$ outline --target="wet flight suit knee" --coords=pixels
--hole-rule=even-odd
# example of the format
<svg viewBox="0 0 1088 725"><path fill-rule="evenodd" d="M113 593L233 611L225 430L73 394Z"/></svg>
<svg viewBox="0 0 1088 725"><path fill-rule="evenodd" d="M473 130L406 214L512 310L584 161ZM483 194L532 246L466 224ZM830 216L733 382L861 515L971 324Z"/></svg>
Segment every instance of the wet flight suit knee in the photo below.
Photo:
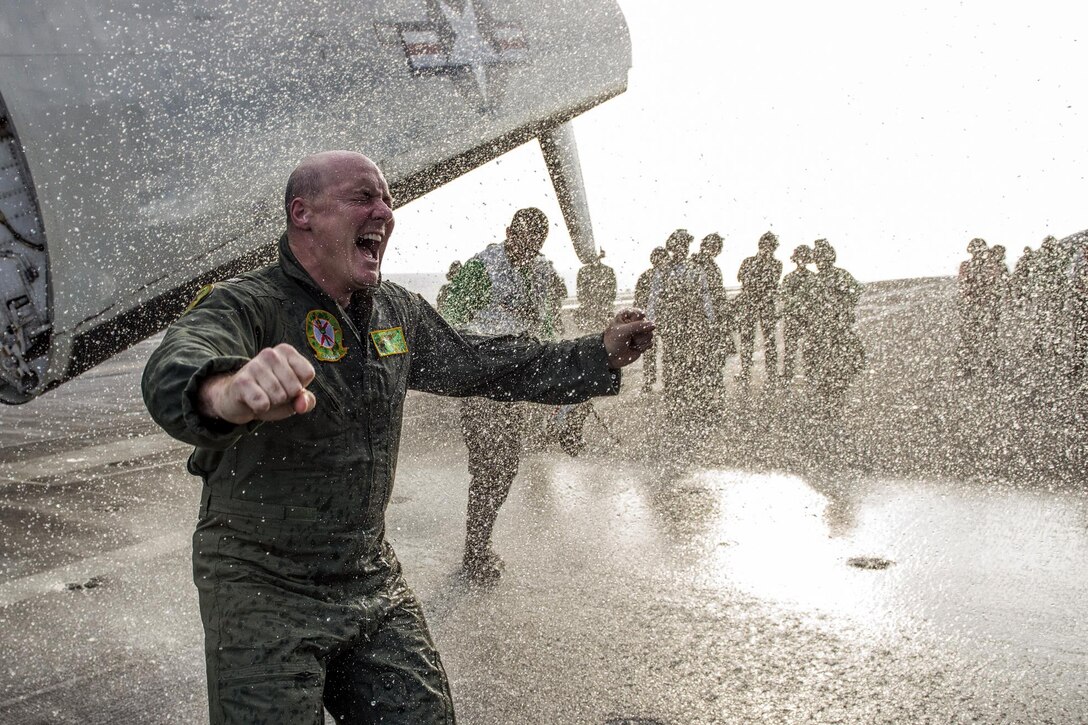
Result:
<svg viewBox="0 0 1088 725"><path fill-rule="evenodd" d="M455 722L448 681L418 601L404 581L396 558L389 544L379 545L377 555L368 555L350 532L316 531L313 512L289 510L281 520L271 506L244 507L265 509L260 517L233 502L218 502L205 491L202 521L194 537L194 577L198 587L205 638L210 715L213 725L272 723L287 725L322 725L325 707L341 724L451 724ZM358 573L348 581L342 577L345 563Z"/></svg>

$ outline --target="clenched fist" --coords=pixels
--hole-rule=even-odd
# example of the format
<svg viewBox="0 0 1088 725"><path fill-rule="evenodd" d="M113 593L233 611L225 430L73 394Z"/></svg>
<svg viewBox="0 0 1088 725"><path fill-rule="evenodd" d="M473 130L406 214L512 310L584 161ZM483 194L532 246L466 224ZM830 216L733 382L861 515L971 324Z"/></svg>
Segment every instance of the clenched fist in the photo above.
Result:
<svg viewBox="0 0 1088 725"><path fill-rule="evenodd" d="M204 381L199 391L198 402L201 414L207 417L220 419L238 425L248 423L254 420L271 421L309 412L316 404L316 397L305 388L314 380L315 371L310 361L289 344L282 343L274 347L264 349L237 371L211 376Z"/></svg>
<svg viewBox="0 0 1088 725"><path fill-rule="evenodd" d="M604 342L608 358L609 367L616 370L633 362L650 347L653 341L654 323L646 319L644 311L635 308L625 308L617 314L613 322L604 332Z"/></svg>

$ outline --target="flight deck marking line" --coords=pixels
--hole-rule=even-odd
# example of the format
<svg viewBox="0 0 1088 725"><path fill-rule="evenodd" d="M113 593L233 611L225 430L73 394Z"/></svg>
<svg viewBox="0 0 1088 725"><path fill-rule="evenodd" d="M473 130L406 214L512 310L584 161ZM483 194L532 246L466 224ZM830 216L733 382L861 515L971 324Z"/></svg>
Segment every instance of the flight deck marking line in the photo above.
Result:
<svg viewBox="0 0 1088 725"><path fill-rule="evenodd" d="M0 464L0 476L7 478L26 479L63 474L104 464L121 462L172 450L183 450L190 447L164 435L149 435L142 437L122 440L79 449L63 453L53 453L17 463Z"/></svg>
<svg viewBox="0 0 1088 725"><path fill-rule="evenodd" d="M105 672L111 672L123 669L132 665L132 663L121 663L115 665L97 668L94 672L61 681L24 694L0 703L0 710L7 709L37 697L68 687L76 686L92 679L100 677Z"/></svg>
<svg viewBox="0 0 1088 725"><path fill-rule="evenodd" d="M113 470L96 472L84 478L56 480L56 476L49 476L49 480L10 480L0 477L0 490L9 486L25 486L47 488L81 482L89 480L99 481L123 475L129 475L143 471L155 470L163 468L170 468L181 470L185 463L186 458L177 458L141 466L134 466L119 468Z"/></svg>
<svg viewBox="0 0 1088 725"><path fill-rule="evenodd" d="M80 560L68 565L36 574L25 576L8 582L0 583L0 609L46 593L64 591L67 583L75 581L85 581L91 577L115 572L123 568L189 547L191 543L191 532L175 532L155 538L142 541L132 545Z"/></svg>

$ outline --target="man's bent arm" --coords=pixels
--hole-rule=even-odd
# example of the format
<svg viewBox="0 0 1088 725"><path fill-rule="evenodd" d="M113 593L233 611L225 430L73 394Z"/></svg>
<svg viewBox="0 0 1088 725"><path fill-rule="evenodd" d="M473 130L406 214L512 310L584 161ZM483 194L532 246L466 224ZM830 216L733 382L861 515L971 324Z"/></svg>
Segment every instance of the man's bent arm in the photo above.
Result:
<svg viewBox="0 0 1088 725"><path fill-rule="evenodd" d="M216 375L235 372L247 363L259 350L257 335L258 324L249 305L242 304L230 290L218 286L206 298L171 325L159 347L150 356L143 373L142 390L145 403L153 419L173 438L204 448L224 450L259 423L236 425L201 414L200 393L203 383Z"/></svg>

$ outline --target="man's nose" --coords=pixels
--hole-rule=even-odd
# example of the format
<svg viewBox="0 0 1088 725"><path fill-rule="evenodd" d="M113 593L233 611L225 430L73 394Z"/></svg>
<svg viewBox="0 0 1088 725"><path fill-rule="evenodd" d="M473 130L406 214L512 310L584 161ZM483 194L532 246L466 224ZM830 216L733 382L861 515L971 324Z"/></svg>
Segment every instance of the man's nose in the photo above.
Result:
<svg viewBox="0 0 1088 725"><path fill-rule="evenodd" d="M374 216L386 220L393 220L393 211L391 205L384 200L375 206Z"/></svg>

